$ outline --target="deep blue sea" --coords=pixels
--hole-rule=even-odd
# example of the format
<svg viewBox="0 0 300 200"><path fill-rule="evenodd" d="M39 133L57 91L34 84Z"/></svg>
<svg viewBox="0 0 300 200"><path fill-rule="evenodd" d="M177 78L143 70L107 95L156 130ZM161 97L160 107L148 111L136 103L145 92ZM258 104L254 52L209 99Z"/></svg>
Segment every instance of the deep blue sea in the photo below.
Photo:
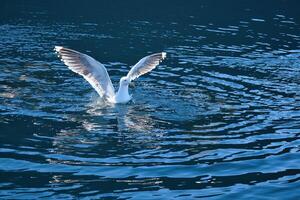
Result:
<svg viewBox="0 0 300 200"><path fill-rule="evenodd" d="M181 200L194 199L237 199L242 200L255 199L285 199L296 200L300 198L300 0L233 0L113 1L80 0L49 1L27 0L1 0L0 5L0 199L130 199L134 200L171 199ZM117 89L120 77L125 76L132 65L144 56L161 51L167 52L167 59L150 73L140 77L129 90L134 99L127 104L109 105L102 101L90 85L80 76L72 72L58 59L53 50L55 45L61 45L90 55L105 65Z"/></svg>

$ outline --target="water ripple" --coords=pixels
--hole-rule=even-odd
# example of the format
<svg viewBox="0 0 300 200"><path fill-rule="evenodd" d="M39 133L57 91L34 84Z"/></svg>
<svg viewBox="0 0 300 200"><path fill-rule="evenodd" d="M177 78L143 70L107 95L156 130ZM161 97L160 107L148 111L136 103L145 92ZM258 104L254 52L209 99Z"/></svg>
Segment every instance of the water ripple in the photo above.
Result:
<svg viewBox="0 0 300 200"><path fill-rule="evenodd" d="M244 9L247 14L225 23L212 18L205 20L194 13L182 22L175 17L168 21L157 21L146 18L136 19L98 21L98 17L90 19L83 17L76 23L69 19L51 20L44 19L52 12L28 12L34 17L28 21L22 18L0 24L0 63L1 67L0 80L0 157L1 187L0 198L26 199L35 198L71 199L75 198L90 199L108 198L119 199L187 199L205 198L221 199L230 198L241 199L290 196L297 199L300 176L299 164L300 140L299 62L300 55L299 22L285 13L273 13L269 16L253 14L251 9ZM132 65L145 54L164 50L169 55L165 62L149 74L140 78L130 90L133 95L133 101L125 105L106 105L83 79L66 68L52 52L53 45L65 45L89 54L104 63L116 87L120 77L125 75Z"/></svg>

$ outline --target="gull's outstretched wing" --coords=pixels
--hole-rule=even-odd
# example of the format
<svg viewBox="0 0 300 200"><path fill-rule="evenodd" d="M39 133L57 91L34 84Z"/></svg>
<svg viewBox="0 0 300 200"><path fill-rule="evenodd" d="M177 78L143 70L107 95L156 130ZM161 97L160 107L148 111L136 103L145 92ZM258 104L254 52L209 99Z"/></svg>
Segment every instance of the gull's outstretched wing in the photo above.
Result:
<svg viewBox="0 0 300 200"><path fill-rule="evenodd" d="M79 74L85 78L88 81L101 97L110 98L112 98L115 94L113 85L106 69L103 64L102 64L91 57L85 54L78 52L74 50L59 46L55 46L54 50L56 51L61 59L64 63L70 69L74 72Z"/></svg>
<svg viewBox="0 0 300 200"><path fill-rule="evenodd" d="M166 53L164 52L160 52L162 53L156 53L145 57L141 59L138 63L133 66L129 72L128 71L127 78L131 81L146 73L147 73L154 69L162 60L166 58Z"/></svg>

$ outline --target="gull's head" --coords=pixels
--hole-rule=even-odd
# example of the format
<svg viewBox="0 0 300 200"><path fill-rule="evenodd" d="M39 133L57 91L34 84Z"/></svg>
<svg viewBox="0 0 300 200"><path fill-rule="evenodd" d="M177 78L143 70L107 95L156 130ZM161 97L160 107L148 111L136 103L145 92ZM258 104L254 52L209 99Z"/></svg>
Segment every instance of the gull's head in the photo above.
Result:
<svg viewBox="0 0 300 200"><path fill-rule="evenodd" d="M120 85L128 86L130 82L129 78L125 77L122 77L120 80Z"/></svg>

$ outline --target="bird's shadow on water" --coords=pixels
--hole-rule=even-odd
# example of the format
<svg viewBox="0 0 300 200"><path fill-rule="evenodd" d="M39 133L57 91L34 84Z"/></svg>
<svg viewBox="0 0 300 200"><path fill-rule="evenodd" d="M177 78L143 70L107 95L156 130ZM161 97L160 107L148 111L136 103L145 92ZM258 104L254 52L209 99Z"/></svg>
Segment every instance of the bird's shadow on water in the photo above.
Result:
<svg viewBox="0 0 300 200"><path fill-rule="evenodd" d="M97 97L92 97L91 101L86 106L86 114L87 112L86 120L90 119L95 122L93 119L99 117L96 122L101 124L103 122L100 118L105 119L109 119L106 123L113 127L115 132L124 133L144 133L153 134L162 128L167 130L175 128L169 124L175 125L178 122L183 123L196 120L200 117L202 119L202 113L214 113L218 111L211 105L206 103L207 98L203 96L195 98L188 95L177 94L170 90L163 90L163 92L157 92L157 87L155 90L151 90L142 92L139 90L133 93L133 97L131 101L125 104L110 104ZM139 95L134 96L137 92Z"/></svg>
<svg viewBox="0 0 300 200"><path fill-rule="evenodd" d="M149 105L145 104L138 103L133 100L125 104L113 104L106 102L99 98L95 98L86 106L87 108L86 112L88 113L91 118L98 116L101 116L108 119L112 120L108 122L113 128L114 126L114 131L121 133L124 132L147 132L151 131L154 127L154 120L149 111Z"/></svg>
<svg viewBox="0 0 300 200"><path fill-rule="evenodd" d="M81 147L102 149L98 156L101 156L105 151L108 156L110 151L120 151L116 147L129 148L158 148L161 140L176 128L178 124L186 124L190 125L189 120L199 121L197 119L202 112L210 109L200 103L204 101L204 98L192 98L188 95L178 94L171 89L159 90L157 88L145 90L140 88L133 91L133 100L125 104L111 104L104 101L95 94L81 104L83 109L75 113L72 113L65 118L69 122L75 122L76 126L69 129L63 129L56 134L54 140L55 151L61 153L65 153L69 151L76 153L82 150Z"/></svg>
<svg viewBox="0 0 300 200"><path fill-rule="evenodd" d="M97 97L87 104L85 112L78 115L70 116L68 120L75 122L79 125L70 129L63 129L56 133L53 139L53 151L58 154L80 154L83 152L89 154L90 149L97 149L97 157L106 156L115 151L121 151L122 148L129 149L142 148L157 148L155 140L156 141L161 139L163 134L157 127L156 122L151 113L147 112L147 104L138 104L134 102L130 102L126 104L110 104Z"/></svg>

